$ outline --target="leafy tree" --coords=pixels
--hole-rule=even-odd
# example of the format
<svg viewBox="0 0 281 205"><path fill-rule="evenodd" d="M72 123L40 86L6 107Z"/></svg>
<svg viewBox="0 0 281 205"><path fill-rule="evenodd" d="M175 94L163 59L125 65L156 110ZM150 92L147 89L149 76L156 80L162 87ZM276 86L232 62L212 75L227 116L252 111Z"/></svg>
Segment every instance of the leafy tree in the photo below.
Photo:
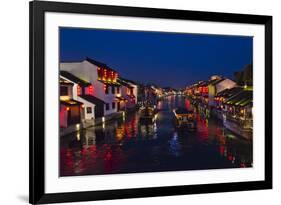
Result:
<svg viewBox="0 0 281 205"><path fill-rule="evenodd" d="M239 71L234 73L236 83L239 85L243 86L246 85L250 85L250 87L253 83L253 68L252 64L250 64L246 66L242 69L244 70Z"/></svg>

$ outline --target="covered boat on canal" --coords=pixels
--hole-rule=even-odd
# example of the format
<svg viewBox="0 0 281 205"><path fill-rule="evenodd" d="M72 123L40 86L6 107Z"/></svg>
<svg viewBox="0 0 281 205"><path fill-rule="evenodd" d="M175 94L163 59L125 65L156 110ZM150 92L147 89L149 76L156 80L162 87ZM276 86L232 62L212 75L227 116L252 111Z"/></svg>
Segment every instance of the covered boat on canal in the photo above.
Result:
<svg viewBox="0 0 281 205"><path fill-rule="evenodd" d="M195 120L195 115L194 111L186 109L187 108L178 108L173 110L175 117L175 124L177 128L187 128L191 130L195 130L197 127L196 118Z"/></svg>
<svg viewBox="0 0 281 205"><path fill-rule="evenodd" d="M156 119L157 114L155 113L157 113L156 109L152 106L150 106L146 105L146 106L141 107L139 111L140 115L140 123L146 123L144 124L150 123L154 123Z"/></svg>

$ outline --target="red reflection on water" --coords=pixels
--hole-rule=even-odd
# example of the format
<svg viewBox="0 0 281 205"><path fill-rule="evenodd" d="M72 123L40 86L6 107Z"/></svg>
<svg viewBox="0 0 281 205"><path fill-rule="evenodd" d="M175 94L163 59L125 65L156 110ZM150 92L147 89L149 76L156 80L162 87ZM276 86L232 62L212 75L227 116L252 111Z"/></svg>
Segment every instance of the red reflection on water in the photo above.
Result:
<svg viewBox="0 0 281 205"><path fill-rule="evenodd" d="M107 161L112 159L112 150L107 150L105 154L104 160L106 160Z"/></svg>
<svg viewBox="0 0 281 205"><path fill-rule="evenodd" d="M137 135L137 121L136 116L132 116L125 122L121 124L122 125L116 127L116 137L118 141L120 141L125 137L129 138L134 137Z"/></svg>
<svg viewBox="0 0 281 205"><path fill-rule="evenodd" d="M190 100L186 99L185 102L185 106L187 110L188 108L188 111L191 107L191 105Z"/></svg>
<svg viewBox="0 0 281 205"><path fill-rule="evenodd" d="M117 140L120 140L118 141L122 140L125 135L125 127L123 123L122 125L116 128L116 136Z"/></svg>
<svg viewBox="0 0 281 205"><path fill-rule="evenodd" d="M219 151L221 155L224 155L225 149L225 147L221 145L219 148Z"/></svg>

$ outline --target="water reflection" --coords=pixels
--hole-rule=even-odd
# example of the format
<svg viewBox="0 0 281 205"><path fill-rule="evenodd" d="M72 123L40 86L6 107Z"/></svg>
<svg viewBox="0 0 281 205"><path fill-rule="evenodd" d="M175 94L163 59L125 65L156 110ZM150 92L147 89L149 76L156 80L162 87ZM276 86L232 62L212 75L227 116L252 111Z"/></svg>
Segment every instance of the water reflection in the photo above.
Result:
<svg viewBox="0 0 281 205"><path fill-rule="evenodd" d="M172 137L169 141L169 146L170 150L169 150L172 155L176 156L176 157L180 155L181 147L181 146L178 140L178 133L176 132L175 131Z"/></svg>
<svg viewBox="0 0 281 205"><path fill-rule="evenodd" d="M181 170L247 167L252 166L252 143L249 142L230 132L223 127L221 123L214 119L206 119L200 112L200 110L192 105L189 100L183 97L170 96L162 101L158 101L157 108L159 111L156 122L152 124L140 124L138 113L133 113L127 116L111 122L105 122L98 126L89 128L85 130L62 137L60 141L60 172L61 176L98 174L124 173ZM178 130L174 125L172 109L179 106L196 110L197 124L198 129L194 132L190 132L185 130Z"/></svg>

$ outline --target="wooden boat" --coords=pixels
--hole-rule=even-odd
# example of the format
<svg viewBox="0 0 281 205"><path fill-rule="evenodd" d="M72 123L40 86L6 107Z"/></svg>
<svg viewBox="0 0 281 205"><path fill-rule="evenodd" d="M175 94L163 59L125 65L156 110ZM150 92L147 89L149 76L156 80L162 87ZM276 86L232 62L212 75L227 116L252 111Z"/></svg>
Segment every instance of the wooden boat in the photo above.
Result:
<svg viewBox="0 0 281 205"><path fill-rule="evenodd" d="M145 106L141 107L139 111L140 113L140 122L143 123L154 123L154 122L156 119L156 109L154 107L150 106Z"/></svg>
<svg viewBox="0 0 281 205"><path fill-rule="evenodd" d="M185 127L189 129L195 130L197 127L197 125L195 117L195 113L191 110L189 110L185 108L178 108L173 111L174 112L176 125L178 128L182 128Z"/></svg>

